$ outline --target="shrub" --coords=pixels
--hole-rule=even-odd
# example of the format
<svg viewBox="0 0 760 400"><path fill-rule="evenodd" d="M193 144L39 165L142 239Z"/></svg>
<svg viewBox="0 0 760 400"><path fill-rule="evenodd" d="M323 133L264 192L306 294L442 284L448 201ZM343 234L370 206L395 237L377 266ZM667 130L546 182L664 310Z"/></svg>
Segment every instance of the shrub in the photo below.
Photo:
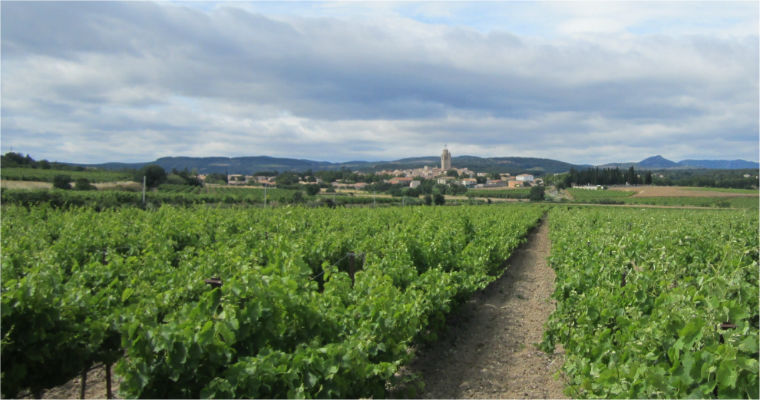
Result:
<svg viewBox="0 0 760 400"><path fill-rule="evenodd" d="M533 186L530 191L529 196L530 201L540 201L544 200L545 196L545 190L543 186Z"/></svg>
<svg viewBox="0 0 760 400"><path fill-rule="evenodd" d="M91 184L87 178L78 178L75 182L74 190L96 190L96 187Z"/></svg>
<svg viewBox="0 0 760 400"><path fill-rule="evenodd" d="M62 189L66 190L71 189L71 177L67 175L56 175L53 179L53 185L55 188Z"/></svg>

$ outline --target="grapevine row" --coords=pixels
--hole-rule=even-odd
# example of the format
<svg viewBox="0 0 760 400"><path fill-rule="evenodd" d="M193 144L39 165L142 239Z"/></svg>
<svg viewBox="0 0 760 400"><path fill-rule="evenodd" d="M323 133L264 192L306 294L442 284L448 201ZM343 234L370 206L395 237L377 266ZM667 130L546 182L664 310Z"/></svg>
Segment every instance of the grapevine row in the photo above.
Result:
<svg viewBox="0 0 760 400"><path fill-rule="evenodd" d="M3 206L2 233L2 395L12 397L25 390L38 391L65 382L95 362L117 363L116 372L122 376L121 395L132 397L337 397L380 396L398 368L409 359L408 345L432 335L452 306L500 275L503 262L544 212L540 206L462 207L386 209L218 209L207 207L180 208L165 206L151 212L129 207L98 212L94 209ZM204 282L218 277L222 284L217 288Z"/></svg>
<svg viewBox="0 0 760 400"><path fill-rule="evenodd" d="M543 345L550 352L558 342L566 351L564 370L569 380L569 394L575 397L665 398L758 398L758 214L744 211L705 211L634 209L557 209L550 212L552 249L551 264L557 274L556 292L557 308L550 318Z"/></svg>

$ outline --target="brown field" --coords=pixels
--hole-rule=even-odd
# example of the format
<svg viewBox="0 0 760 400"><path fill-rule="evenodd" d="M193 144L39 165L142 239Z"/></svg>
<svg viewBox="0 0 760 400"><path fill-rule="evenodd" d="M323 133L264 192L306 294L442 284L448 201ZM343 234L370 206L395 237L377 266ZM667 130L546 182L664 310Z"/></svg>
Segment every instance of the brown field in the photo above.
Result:
<svg viewBox="0 0 760 400"><path fill-rule="evenodd" d="M617 187L610 187L609 190L628 191L636 192L632 197L753 197L758 194L735 193L714 191L710 190L699 190L699 188L692 188L673 186L642 186L632 187L621 186Z"/></svg>

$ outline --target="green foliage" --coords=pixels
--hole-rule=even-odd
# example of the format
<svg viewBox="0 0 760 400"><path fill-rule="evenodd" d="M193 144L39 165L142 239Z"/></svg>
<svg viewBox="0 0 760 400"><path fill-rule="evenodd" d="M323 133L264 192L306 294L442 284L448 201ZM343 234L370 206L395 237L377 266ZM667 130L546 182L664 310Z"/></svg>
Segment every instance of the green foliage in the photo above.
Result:
<svg viewBox="0 0 760 400"><path fill-rule="evenodd" d="M305 189L307 194L311 196L313 196L319 193L320 192L320 188L319 185L313 184L308 184L310 185L305 185Z"/></svg>
<svg viewBox="0 0 760 400"><path fill-rule="evenodd" d="M467 191L467 195L471 197L482 197L501 198L520 199L524 199L528 198L530 193L530 189L525 189L521 188L519 189L472 189Z"/></svg>
<svg viewBox="0 0 760 400"><path fill-rule="evenodd" d="M206 176L205 183L212 184L227 184L227 176L226 174L218 173L211 173Z"/></svg>
<svg viewBox="0 0 760 400"><path fill-rule="evenodd" d="M141 183L143 182L143 177L145 177L145 182L148 187L155 187L167 181L167 175L165 170L160 166L156 164L152 164L144 167L137 171L134 176L134 181Z"/></svg>
<svg viewBox="0 0 760 400"><path fill-rule="evenodd" d="M78 178L77 180L76 178L74 189L77 190L96 190L96 187L91 184L87 178Z"/></svg>
<svg viewBox="0 0 760 400"><path fill-rule="evenodd" d="M36 161L29 155L24 156L19 153L9 152L0 157L0 163L3 168L22 168L27 170L36 169L41 169L45 170L50 169L61 171L83 171L85 167L55 162L52 163L47 160ZM8 179L4 175L2 179Z"/></svg>
<svg viewBox="0 0 760 400"><path fill-rule="evenodd" d="M441 205L445 204L445 199L444 195L440 193L437 193L433 195L433 203L436 205Z"/></svg>
<svg viewBox="0 0 760 400"><path fill-rule="evenodd" d="M543 201L545 197L545 190L543 186L533 186L530 190L529 197L530 201Z"/></svg>
<svg viewBox="0 0 760 400"><path fill-rule="evenodd" d="M656 176L652 178L655 185L666 185L710 187L750 189L757 191L758 185L758 169L752 169L718 170L716 169L675 169L658 171ZM663 176L661 179L659 175Z"/></svg>
<svg viewBox="0 0 760 400"><path fill-rule="evenodd" d="M459 301L500 276L506 259L545 211L537 206L350 209L165 207L147 211L136 208L97 211L89 208L61 209L4 205L2 216L2 396L15 397L23 389L37 390L62 383L93 363L120 359L115 370L122 377L121 396L159 398L240 397L383 397L397 370L412 357L408 346L423 337ZM215 289L203 281L218 276L224 284Z"/></svg>
<svg viewBox="0 0 760 400"><path fill-rule="evenodd" d="M71 189L71 177L67 175L59 175L61 174L57 175L53 178L53 187L58 189L62 189L66 190Z"/></svg>
<svg viewBox="0 0 760 400"><path fill-rule="evenodd" d="M686 206L732 208L758 208L758 196L751 197L747 196L739 197L632 197L635 191L606 190L568 189L574 200L583 203L616 204L640 204L670 206ZM738 191L737 193L744 194L747 192L739 189L732 189Z"/></svg>
<svg viewBox="0 0 760 400"><path fill-rule="evenodd" d="M280 187L292 185L297 185L299 181L299 177L296 173L290 172L285 172L278 175L275 180L279 188Z"/></svg>
<svg viewBox="0 0 760 400"><path fill-rule="evenodd" d="M758 214L750 211L693 211L689 210L556 208L550 214L552 249L550 262L557 274L554 297L557 301L556 311L550 316L543 343L543 348L550 351L560 342L566 351L564 370L569 380L568 394L573 397L638 398L758 398Z"/></svg>
<svg viewBox="0 0 760 400"><path fill-rule="evenodd" d="M52 182L55 176L63 174L68 175L73 179L85 178L92 182L105 182L128 181L132 178L132 172L95 170L77 170L59 169L31 168L7 167L4 164L0 170L0 177L4 180L37 181L48 182Z"/></svg>

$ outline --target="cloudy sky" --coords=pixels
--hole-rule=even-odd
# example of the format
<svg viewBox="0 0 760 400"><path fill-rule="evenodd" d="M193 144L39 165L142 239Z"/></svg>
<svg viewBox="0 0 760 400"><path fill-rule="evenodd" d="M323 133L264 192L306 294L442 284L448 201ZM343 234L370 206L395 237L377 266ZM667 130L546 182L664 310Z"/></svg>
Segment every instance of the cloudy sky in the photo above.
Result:
<svg viewBox="0 0 760 400"><path fill-rule="evenodd" d="M758 159L758 2L484 2L480 3L438 2L275 2L2 2L1 117L0 147L52 160L87 163L148 161L164 156L239 156L266 155L332 161L379 160L438 155L445 143L454 155L542 157L577 163L633 162L658 153L670 159Z"/></svg>

